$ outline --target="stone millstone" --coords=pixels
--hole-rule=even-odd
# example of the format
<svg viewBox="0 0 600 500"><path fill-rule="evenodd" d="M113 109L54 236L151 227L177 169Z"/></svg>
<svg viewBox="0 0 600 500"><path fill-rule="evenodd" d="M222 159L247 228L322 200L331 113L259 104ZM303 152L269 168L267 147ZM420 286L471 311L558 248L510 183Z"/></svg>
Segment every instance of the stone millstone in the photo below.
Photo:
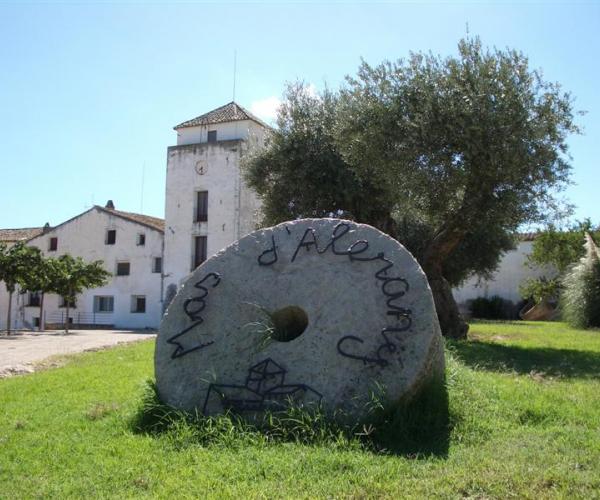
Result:
<svg viewBox="0 0 600 500"><path fill-rule="evenodd" d="M155 367L159 395L164 403L186 410L197 409L209 416L229 410L251 415L267 410L276 410L290 404L304 406L320 404L327 413L339 412L355 420L365 416L374 394L391 403L412 395L432 376L441 376L444 368L443 345L430 289L425 275L412 255L398 242L370 226L337 219L305 219L280 224L274 227L257 231L241 239L207 260L189 276L165 313L156 344Z"/></svg>

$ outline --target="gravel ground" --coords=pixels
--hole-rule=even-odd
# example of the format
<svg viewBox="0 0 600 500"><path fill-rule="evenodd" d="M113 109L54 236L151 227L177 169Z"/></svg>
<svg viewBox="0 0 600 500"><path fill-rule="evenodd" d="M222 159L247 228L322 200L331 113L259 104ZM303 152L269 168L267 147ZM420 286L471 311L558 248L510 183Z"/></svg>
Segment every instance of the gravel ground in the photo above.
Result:
<svg viewBox="0 0 600 500"><path fill-rule="evenodd" d="M51 356L68 354L97 349L123 343L155 338L157 332L149 331L90 330L73 330L68 335L61 331L35 332L17 332L7 336L4 332L0 334L0 378L17 374L33 372L39 364Z"/></svg>

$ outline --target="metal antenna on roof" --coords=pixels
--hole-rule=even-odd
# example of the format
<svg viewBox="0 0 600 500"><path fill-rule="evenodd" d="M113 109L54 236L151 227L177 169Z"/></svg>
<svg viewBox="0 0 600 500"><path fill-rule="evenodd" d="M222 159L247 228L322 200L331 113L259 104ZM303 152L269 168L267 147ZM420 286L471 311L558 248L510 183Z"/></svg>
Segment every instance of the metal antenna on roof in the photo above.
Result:
<svg viewBox="0 0 600 500"><path fill-rule="evenodd" d="M235 101L236 83L236 78L237 54L237 50L234 50L234 56L233 75L233 92L232 101Z"/></svg>
<svg viewBox="0 0 600 500"><path fill-rule="evenodd" d="M143 214L144 191L144 187L145 169L145 163L144 161L142 171L141 190L140 212L141 213Z"/></svg>

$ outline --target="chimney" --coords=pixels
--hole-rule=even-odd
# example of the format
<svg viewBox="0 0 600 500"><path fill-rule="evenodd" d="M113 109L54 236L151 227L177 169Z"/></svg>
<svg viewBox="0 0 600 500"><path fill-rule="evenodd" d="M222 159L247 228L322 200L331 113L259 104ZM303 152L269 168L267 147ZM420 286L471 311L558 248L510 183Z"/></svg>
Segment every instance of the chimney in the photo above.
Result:
<svg viewBox="0 0 600 500"><path fill-rule="evenodd" d="M105 206L106 209L109 209L114 210L115 208L114 204L112 200L108 200Z"/></svg>
<svg viewBox="0 0 600 500"><path fill-rule="evenodd" d="M48 232L51 228L49 222L46 222L43 228L43 232L44 234Z"/></svg>

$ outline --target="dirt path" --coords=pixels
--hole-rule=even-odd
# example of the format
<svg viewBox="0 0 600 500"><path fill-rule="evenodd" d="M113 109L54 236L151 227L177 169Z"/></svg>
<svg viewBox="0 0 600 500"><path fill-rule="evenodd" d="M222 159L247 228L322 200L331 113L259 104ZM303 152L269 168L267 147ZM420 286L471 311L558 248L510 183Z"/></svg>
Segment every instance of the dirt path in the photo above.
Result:
<svg viewBox="0 0 600 500"><path fill-rule="evenodd" d="M62 332L19 332L8 337L4 332L0 336L0 378L16 374L34 372L36 364L52 356L74 353L115 345L120 343L137 341L156 337L156 332L147 331L87 330L74 330L67 335Z"/></svg>

